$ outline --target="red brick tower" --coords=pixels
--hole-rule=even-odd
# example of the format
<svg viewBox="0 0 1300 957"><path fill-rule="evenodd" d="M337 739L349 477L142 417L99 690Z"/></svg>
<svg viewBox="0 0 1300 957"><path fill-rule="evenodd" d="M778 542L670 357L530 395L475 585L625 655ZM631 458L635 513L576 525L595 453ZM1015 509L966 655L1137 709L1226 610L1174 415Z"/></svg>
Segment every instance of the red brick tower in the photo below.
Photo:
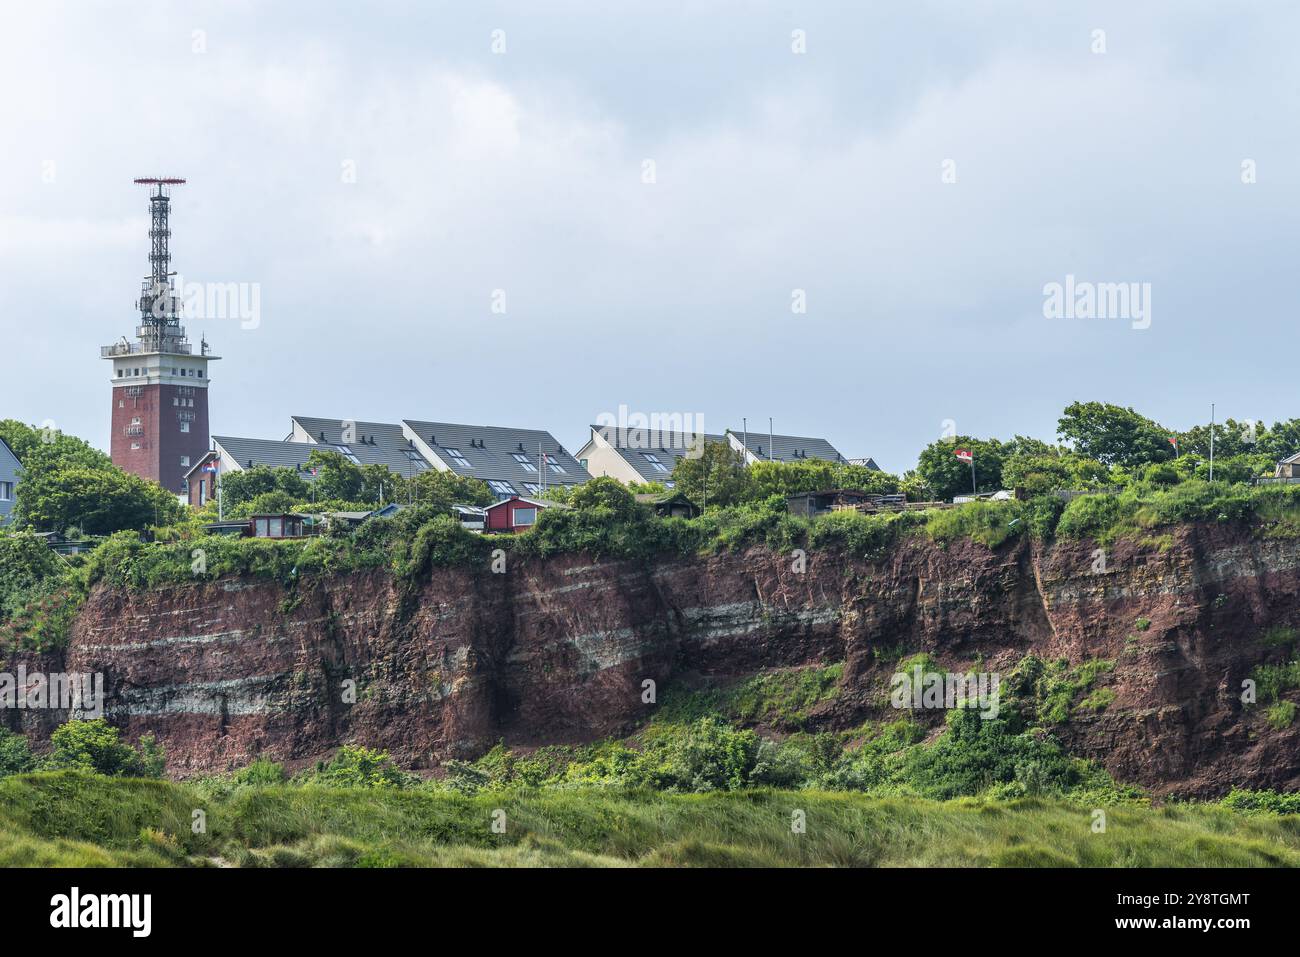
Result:
<svg viewBox="0 0 1300 957"><path fill-rule="evenodd" d="M132 343L124 335L118 343L101 348L101 357L113 361L112 396L111 459L120 468L157 482L179 495L185 492L184 473L209 450L208 364L216 359L203 341L196 356L179 318L179 303L172 291L168 243L169 187L185 183L180 179L136 179L136 183L156 187L150 198L151 276L144 281L140 300L141 318Z"/></svg>

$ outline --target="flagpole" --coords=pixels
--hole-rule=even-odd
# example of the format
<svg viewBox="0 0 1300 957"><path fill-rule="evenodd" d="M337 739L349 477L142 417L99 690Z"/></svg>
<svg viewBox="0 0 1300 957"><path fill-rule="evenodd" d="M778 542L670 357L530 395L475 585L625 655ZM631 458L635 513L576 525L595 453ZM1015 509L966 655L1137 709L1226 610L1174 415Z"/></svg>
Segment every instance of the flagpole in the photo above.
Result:
<svg viewBox="0 0 1300 957"><path fill-rule="evenodd" d="M973 453L972 452L970 459L972 482L972 494L977 496L978 495L976 483L975 472L973 457Z"/></svg>
<svg viewBox="0 0 1300 957"><path fill-rule="evenodd" d="M1214 480L1214 436L1215 414L1215 406L1212 402L1212 414L1210 434L1210 448L1209 471L1209 480L1212 484Z"/></svg>

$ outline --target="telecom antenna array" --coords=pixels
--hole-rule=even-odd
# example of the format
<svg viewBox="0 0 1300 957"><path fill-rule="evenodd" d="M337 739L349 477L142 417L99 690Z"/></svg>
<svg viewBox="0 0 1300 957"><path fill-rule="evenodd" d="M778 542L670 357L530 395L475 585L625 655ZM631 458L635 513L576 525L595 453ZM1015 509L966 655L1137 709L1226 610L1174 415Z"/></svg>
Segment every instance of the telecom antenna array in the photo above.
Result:
<svg viewBox="0 0 1300 957"><path fill-rule="evenodd" d="M156 350L163 351L168 338L181 338L178 304L171 287L169 241L171 234L169 227L170 187L185 184L185 179L168 177L135 178L135 184L155 188L150 197L151 224L149 233L151 242L150 262L151 274L143 282L139 307L141 311L141 335Z"/></svg>

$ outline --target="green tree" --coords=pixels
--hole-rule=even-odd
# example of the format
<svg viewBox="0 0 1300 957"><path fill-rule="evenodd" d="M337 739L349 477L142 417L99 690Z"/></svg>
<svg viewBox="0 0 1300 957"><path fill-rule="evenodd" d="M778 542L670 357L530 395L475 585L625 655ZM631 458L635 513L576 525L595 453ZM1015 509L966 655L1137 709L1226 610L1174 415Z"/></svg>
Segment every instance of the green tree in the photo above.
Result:
<svg viewBox="0 0 1300 957"><path fill-rule="evenodd" d="M1300 418L1294 418L1276 422L1270 427L1263 430L1257 430L1257 444L1256 453L1267 456L1274 462L1300 452Z"/></svg>
<svg viewBox="0 0 1300 957"><path fill-rule="evenodd" d="M964 450L973 454L976 489L981 492L996 491L1003 488L1002 468L1007 452L1006 447L997 439L980 440L966 435L934 441L922 451L918 463L917 471L935 499L950 499L956 495L969 494L972 490L971 464L956 458L956 450Z"/></svg>
<svg viewBox="0 0 1300 957"><path fill-rule="evenodd" d="M385 465L376 463L359 466L362 478L358 501L366 503L372 503L377 507L382 503L398 502L405 503L408 499L407 480L405 476L392 471Z"/></svg>
<svg viewBox="0 0 1300 957"><path fill-rule="evenodd" d="M621 521L633 521L637 514L637 504L631 492L617 480L607 476L595 477L587 482L574 488L569 495L568 502L573 508L585 510L605 509L611 517Z"/></svg>
<svg viewBox="0 0 1300 957"><path fill-rule="evenodd" d="M1044 446L1048 452L1031 451L1027 452L1018 451L1004 459L1002 481L1007 488L1023 489L1032 496L1043 494L1059 489L1084 489L1097 488L1109 482L1109 470L1094 459L1089 459L1065 450ZM1036 445L1024 445L1019 448L1037 449Z"/></svg>
<svg viewBox="0 0 1300 957"><path fill-rule="evenodd" d="M1057 489L1071 488L1072 473L1068 465L1060 456L1048 455L1013 455L1004 462L1002 475L1004 483L1012 488L1025 490L1030 495L1041 495Z"/></svg>
<svg viewBox="0 0 1300 957"><path fill-rule="evenodd" d="M16 492L15 523L42 531L63 532L74 528L88 534L105 534L124 529L142 529L150 524L165 524L178 520L182 511L174 495L158 485L116 468L107 456L84 441L51 429L37 429L9 419L0 423L0 434L21 459L23 470Z"/></svg>
<svg viewBox="0 0 1300 957"><path fill-rule="evenodd" d="M449 511L452 505L487 506L497 499L486 483L481 480L447 471L429 469L416 475L411 484L412 492L415 503L429 505L443 512Z"/></svg>
<svg viewBox="0 0 1300 957"><path fill-rule="evenodd" d="M183 511L175 496L158 485L110 465L98 467L56 466L26 469L18 484L16 513L21 524L43 531L64 531L75 528L92 535L105 535L121 530L139 530L151 525L167 525L179 520Z"/></svg>
<svg viewBox="0 0 1300 957"><path fill-rule="evenodd" d="M292 513L296 511L302 500L280 490L273 490L257 494L252 498L227 509L226 514L230 519L246 518L253 515L272 515Z"/></svg>
<svg viewBox="0 0 1300 957"><path fill-rule="evenodd" d="M222 506L233 514L243 504L249 502L259 495L275 492L283 493L293 502L305 501L309 496L308 486L302 474L296 469L284 467L271 467L263 465L244 470L224 473L221 477Z"/></svg>
<svg viewBox="0 0 1300 957"><path fill-rule="evenodd" d="M692 453L678 459L672 474L675 489L702 506L723 506L745 501L752 496L753 480L741 453L725 442L703 443L698 455Z"/></svg>
<svg viewBox="0 0 1300 957"><path fill-rule="evenodd" d="M316 499L334 499L360 503L366 484L366 477L360 466L349 461L340 453L330 450L314 448L309 452L306 468L317 470L313 483Z"/></svg>
<svg viewBox="0 0 1300 957"><path fill-rule="evenodd" d="M83 440L75 437L65 435L56 429L29 426L12 419L0 421L0 434L26 468L40 468L50 464L97 466L106 466L111 464L109 457Z"/></svg>
<svg viewBox="0 0 1300 957"><path fill-rule="evenodd" d="M1215 458L1252 453L1258 438L1260 425L1235 420L1230 418L1223 422L1216 423L1211 430L1211 425L1197 425L1179 434L1178 454L1192 453L1208 458L1210 451L1210 434L1213 430Z"/></svg>
<svg viewBox="0 0 1300 957"><path fill-rule="evenodd" d="M1066 408L1058 423L1058 435L1072 443L1077 453L1105 464L1131 467L1172 459L1175 453L1168 439L1173 433L1158 423L1139 414L1132 409L1099 402L1075 402Z"/></svg>
<svg viewBox="0 0 1300 957"><path fill-rule="evenodd" d="M747 501L764 500L774 495L785 496L806 492L836 489L848 489L881 494L891 494L899 491L899 480L897 476L861 465L814 459L806 459L793 462L761 461L749 466L751 480Z"/></svg>

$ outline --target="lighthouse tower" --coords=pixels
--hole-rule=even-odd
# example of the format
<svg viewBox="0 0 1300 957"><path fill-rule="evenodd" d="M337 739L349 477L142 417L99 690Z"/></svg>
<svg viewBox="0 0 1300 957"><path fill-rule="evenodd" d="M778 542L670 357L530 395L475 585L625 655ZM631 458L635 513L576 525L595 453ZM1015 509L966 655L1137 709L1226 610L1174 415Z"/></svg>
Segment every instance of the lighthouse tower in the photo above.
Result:
<svg viewBox="0 0 1300 957"><path fill-rule="evenodd" d="M179 495L185 491L184 473L209 450L208 364L220 357L209 354L207 343L202 341L196 355L180 323L179 304L171 285L168 224L171 187L183 184L184 179L148 178L134 181L150 187L151 238L150 275L144 281L139 305L141 317L132 342L124 336L115 344L101 348L101 357L112 361L111 459L118 467L156 482Z"/></svg>

